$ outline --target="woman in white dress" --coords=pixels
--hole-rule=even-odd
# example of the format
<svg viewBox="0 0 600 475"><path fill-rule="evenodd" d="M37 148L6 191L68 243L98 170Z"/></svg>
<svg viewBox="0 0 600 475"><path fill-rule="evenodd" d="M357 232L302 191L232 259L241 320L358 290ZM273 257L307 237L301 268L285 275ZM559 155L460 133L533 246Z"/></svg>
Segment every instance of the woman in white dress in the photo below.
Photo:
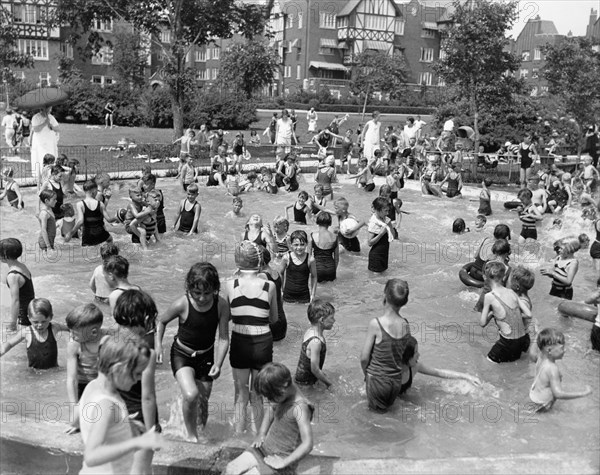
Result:
<svg viewBox="0 0 600 475"><path fill-rule="evenodd" d="M32 172L39 183L43 166L43 158L45 154L49 153L58 158L58 145L59 133L58 135L59 124L51 113L51 107L46 107L33 116L31 122L32 133L31 144L31 160Z"/></svg>
<svg viewBox="0 0 600 475"><path fill-rule="evenodd" d="M308 131L307 131L309 135L312 134L316 133L317 129L317 124L318 116L314 108L311 108L307 114L308 127Z"/></svg>
<svg viewBox="0 0 600 475"><path fill-rule="evenodd" d="M379 122L380 111L374 111L372 115L372 119L367 122L364 127L361 136L361 141L363 145L363 156L370 161L374 159L374 151L380 149L380 132L381 122Z"/></svg>

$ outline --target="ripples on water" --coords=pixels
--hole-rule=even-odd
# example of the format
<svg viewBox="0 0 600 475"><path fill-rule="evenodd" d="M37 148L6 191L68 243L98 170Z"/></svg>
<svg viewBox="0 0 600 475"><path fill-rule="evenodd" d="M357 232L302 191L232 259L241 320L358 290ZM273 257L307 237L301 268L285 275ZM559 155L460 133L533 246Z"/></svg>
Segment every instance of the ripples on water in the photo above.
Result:
<svg viewBox="0 0 600 475"><path fill-rule="evenodd" d="M404 209L412 214L404 216L399 240L391 245L389 271L379 276L367 272L366 231L360 234L363 250L360 257L341 252L337 282L318 287L318 295L332 301L336 308L336 327L327 335L328 349L324 370L335 383L331 393L318 386L304 391L315 404L315 452L350 457L452 457L544 451L598 449L599 403L598 353L589 352L590 323L559 317L555 309L559 300L548 296L551 281L536 272L536 284L531 294L534 304L534 314L542 327L555 326L566 333L567 352L561 366L565 388L577 389L589 383L595 392L587 398L558 402L550 414L530 418L525 411L534 369L526 360L504 365L493 365L484 358L497 337L493 330L480 330L477 314L471 310L478 294L462 285L457 276L462 265L470 261L485 234L472 232L457 237L450 232L453 220L461 216L472 229L478 205L464 200L452 201L423 197L418 193L403 190ZM410 301L401 313L409 319L420 345L421 360L431 366L473 373L485 382L481 389L462 381L450 381L418 375L406 396L386 416L368 412L359 357L369 319L381 315L383 285L391 276L406 279L410 286ZM160 244L144 254L130 247L122 227L108 227L131 264L129 279L153 295L161 312L183 291L185 273L194 261L209 260L216 265L224 282L234 271L233 249L243 230L245 220L227 221L222 218L231 208L231 197L224 196L221 190L201 188L201 233L194 239L168 232ZM33 250L39 229L31 205L24 211L16 211L2 204L2 237L19 237L28 249L24 260L33 273L37 295L50 298L59 322L73 306L91 301L88 281L94 267L100 263L96 250L82 250L79 245L65 246L49 263ZM66 336L59 341L59 370L33 372L27 369L24 344L1 359L3 404L17 403L22 413L41 399L61 405L66 398L64 365ZM233 382L227 359L220 378L214 384L207 436L212 443L229 443L232 436ZM157 387L161 420L168 435L181 436L179 391L168 364L168 350L178 327L171 322L165 336L165 364L158 368ZM542 246L525 249L513 248L512 259L536 269L553 255L551 243L560 237L585 231L593 239L592 225L571 212L562 219L571 229L554 230L547 218L540 233ZM304 331L308 326L305 305L286 305L290 333L284 342L275 344L274 359L295 370ZM280 215L297 194L244 194L244 213L261 212L265 223ZM580 269L575 281L575 300L583 300L595 287L594 273L587 249L578 253ZM345 183L336 193L348 197L351 212L368 221L373 194L366 194ZM160 179L159 186L165 192L168 227L183 193L172 179ZM490 235L495 225L504 221L512 227L513 247L520 229L515 214L506 211L496 202L487 226ZM109 205L111 213L126 205L126 185L116 191ZM9 306L7 289L3 285L1 308L5 316ZM27 204L35 201L31 189L25 190ZM67 421L66 409L55 418ZM105 323L112 324L105 306ZM310 192L313 185L303 185Z"/></svg>

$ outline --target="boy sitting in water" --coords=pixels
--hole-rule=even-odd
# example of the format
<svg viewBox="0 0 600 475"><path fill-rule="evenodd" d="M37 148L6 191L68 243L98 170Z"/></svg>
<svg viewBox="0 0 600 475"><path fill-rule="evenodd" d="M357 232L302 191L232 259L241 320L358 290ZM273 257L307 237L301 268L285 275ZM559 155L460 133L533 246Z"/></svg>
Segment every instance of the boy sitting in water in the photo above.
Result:
<svg viewBox="0 0 600 475"><path fill-rule="evenodd" d="M565 351L565 339L563 333L557 330L550 328L546 328L540 332L537 338L535 347L536 351L531 356L532 360L536 362L536 371L535 378L529 393L529 397L534 405L533 412L544 412L550 410L557 399L572 399L586 396L592 393L591 389L588 385L584 391L572 392L563 391L561 383L562 377L556 361L563 358Z"/></svg>
<svg viewBox="0 0 600 475"><path fill-rule="evenodd" d="M481 326L485 327L493 319L499 331L499 339L494 345L487 356L488 360L497 363L517 361L523 352L527 352L530 345L530 338L526 331L523 315L527 319L531 319L531 311L528 305L518 297L513 290L505 288L503 280L506 272L506 265L500 262L489 262L485 268L485 276L491 287L491 291L485 295L480 321Z"/></svg>
<svg viewBox="0 0 600 475"><path fill-rule="evenodd" d="M238 196L237 196L233 198L233 209L226 214L224 218L241 218L245 217L245 214L241 211L243 207L243 200Z"/></svg>

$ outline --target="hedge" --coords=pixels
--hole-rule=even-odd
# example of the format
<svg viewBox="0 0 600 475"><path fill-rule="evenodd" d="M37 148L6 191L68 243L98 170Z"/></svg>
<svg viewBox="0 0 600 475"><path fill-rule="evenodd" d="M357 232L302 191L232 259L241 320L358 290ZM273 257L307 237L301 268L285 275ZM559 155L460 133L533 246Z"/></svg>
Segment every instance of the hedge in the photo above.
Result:
<svg viewBox="0 0 600 475"><path fill-rule="evenodd" d="M430 115L435 113L435 108L429 107L392 106L375 105L367 105L366 113L371 113L376 110L384 114L399 114L422 115ZM320 104L316 109L321 112L362 113L363 105L339 104ZM279 110L283 108L305 110L309 108L307 104L287 102L280 106L277 102L257 103L257 109Z"/></svg>

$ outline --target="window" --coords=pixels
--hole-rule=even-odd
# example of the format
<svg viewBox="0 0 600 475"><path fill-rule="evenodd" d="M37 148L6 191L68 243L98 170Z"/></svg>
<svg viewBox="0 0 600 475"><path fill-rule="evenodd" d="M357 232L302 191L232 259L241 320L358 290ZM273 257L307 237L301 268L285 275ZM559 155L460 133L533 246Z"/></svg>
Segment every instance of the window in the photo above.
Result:
<svg viewBox="0 0 600 475"><path fill-rule="evenodd" d="M432 86L433 75L431 72L421 72L419 75L419 84L422 85Z"/></svg>
<svg viewBox="0 0 600 475"><path fill-rule="evenodd" d="M298 29L302 29L303 27L303 12L299 12L298 15Z"/></svg>
<svg viewBox="0 0 600 475"><path fill-rule="evenodd" d="M198 51L197 49L196 54L196 62L206 62L206 50L202 50Z"/></svg>
<svg viewBox="0 0 600 475"><path fill-rule="evenodd" d="M534 53L534 60L542 60L542 53L540 48L535 48Z"/></svg>
<svg viewBox="0 0 600 475"><path fill-rule="evenodd" d="M445 80L441 77L438 77L438 86L442 87L446 86Z"/></svg>
<svg viewBox="0 0 600 475"><path fill-rule="evenodd" d="M160 41L163 43L170 43L171 41L171 32L167 30L165 30L160 32Z"/></svg>
<svg viewBox="0 0 600 475"><path fill-rule="evenodd" d="M432 62L433 60L434 53L434 49L432 48L421 48L421 52L420 59L421 62Z"/></svg>
<svg viewBox="0 0 600 475"><path fill-rule="evenodd" d="M218 75L218 70L219 72L218 68L213 68L212 71L212 79L215 80L216 80Z"/></svg>
<svg viewBox="0 0 600 475"><path fill-rule="evenodd" d="M370 15L365 15L365 28L370 30L387 31L388 17L384 16Z"/></svg>
<svg viewBox="0 0 600 475"><path fill-rule="evenodd" d="M23 23L34 24L41 22L40 7L35 5L27 4L23 4Z"/></svg>
<svg viewBox="0 0 600 475"><path fill-rule="evenodd" d="M322 12L320 12L320 28L327 29L335 29L336 27L336 16L337 15L328 13Z"/></svg>
<svg viewBox="0 0 600 475"><path fill-rule="evenodd" d="M444 49L440 49L439 55L439 59L441 60L445 59L447 55L445 50Z"/></svg>
<svg viewBox="0 0 600 475"><path fill-rule="evenodd" d="M111 77L105 77L104 79L104 83L107 85L111 85L115 83L114 79Z"/></svg>
<svg viewBox="0 0 600 475"><path fill-rule="evenodd" d="M320 47L319 50L319 54L324 55L332 55L335 53L333 48L325 47Z"/></svg>
<svg viewBox="0 0 600 475"><path fill-rule="evenodd" d="M533 69L532 70L532 79L539 79L539 69L535 68Z"/></svg>
<svg viewBox="0 0 600 475"><path fill-rule="evenodd" d="M276 69L274 72L274 78L275 80L279 80L280 78L280 74L279 69Z"/></svg>
<svg viewBox="0 0 600 475"><path fill-rule="evenodd" d="M112 64L113 57L113 53L112 49L107 46L104 46L100 48L99 52L92 56L92 64L99 65L108 65Z"/></svg>
<svg viewBox="0 0 600 475"><path fill-rule="evenodd" d="M48 41L44 40L33 40L19 39L18 46L19 53L26 54L31 56L37 60L48 60Z"/></svg>
<svg viewBox="0 0 600 475"><path fill-rule="evenodd" d="M285 29L291 29L293 26L294 15L293 14L289 14L285 16L285 26L284 24Z"/></svg>
<svg viewBox="0 0 600 475"><path fill-rule="evenodd" d="M301 79L301 66L299 65L297 65L296 70L296 79L299 80Z"/></svg>
<svg viewBox="0 0 600 475"><path fill-rule="evenodd" d="M95 84L102 84L102 76L98 75L92 75L91 82Z"/></svg>
<svg viewBox="0 0 600 475"><path fill-rule="evenodd" d="M157 53L157 61L162 62L164 59L164 55L161 53Z"/></svg>
<svg viewBox="0 0 600 475"><path fill-rule="evenodd" d="M404 35L404 31L405 23L403 20L396 18L395 21L395 34L399 36L403 36Z"/></svg>
<svg viewBox="0 0 600 475"><path fill-rule="evenodd" d="M534 86L531 91L530 94L530 96L535 97L537 96L539 91L537 86Z"/></svg>
<svg viewBox="0 0 600 475"><path fill-rule="evenodd" d="M426 38L436 38L436 30L426 29L425 28L422 30L421 37Z"/></svg>
<svg viewBox="0 0 600 475"><path fill-rule="evenodd" d="M73 54L73 46L70 44L65 42L61 42L60 46L60 50L62 54L63 54L68 58L73 59L74 55Z"/></svg>
<svg viewBox="0 0 600 475"><path fill-rule="evenodd" d="M337 27L338 29L343 28L347 28L348 26L348 18L347 16L343 16L345 17L337 18L336 23L337 21Z"/></svg>
<svg viewBox="0 0 600 475"><path fill-rule="evenodd" d="M94 19L92 23L92 28L97 31L107 32L111 32L113 28L113 19L107 20Z"/></svg>
<svg viewBox="0 0 600 475"><path fill-rule="evenodd" d="M284 66L284 78L291 78L292 72L291 74L292 69L291 66Z"/></svg>
<svg viewBox="0 0 600 475"><path fill-rule="evenodd" d="M216 47L215 47L213 48L212 49L212 59L217 60L220 58L220 48Z"/></svg>
<svg viewBox="0 0 600 475"><path fill-rule="evenodd" d="M331 89L330 92L331 96L339 100L341 97L341 91L339 90Z"/></svg>
<svg viewBox="0 0 600 475"><path fill-rule="evenodd" d="M528 69L521 69L520 72L520 78L525 79L529 78L528 77L528 73L529 73Z"/></svg>
<svg viewBox="0 0 600 475"><path fill-rule="evenodd" d="M39 84L38 82L39 87L46 87L50 85L50 74L47 72L40 72L39 75Z"/></svg>
<svg viewBox="0 0 600 475"><path fill-rule="evenodd" d="M523 61L530 61L530 52L528 51L523 51L521 55L522 62Z"/></svg>
<svg viewBox="0 0 600 475"><path fill-rule="evenodd" d="M548 86L541 86L541 88L540 89L542 94L548 92Z"/></svg>
<svg viewBox="0 0 600 475"><path fill-rule="evenodd" d="M198 70L196 73L196 79L199 80L207 80L209 79L208 74L208 70Z"/></svg>

